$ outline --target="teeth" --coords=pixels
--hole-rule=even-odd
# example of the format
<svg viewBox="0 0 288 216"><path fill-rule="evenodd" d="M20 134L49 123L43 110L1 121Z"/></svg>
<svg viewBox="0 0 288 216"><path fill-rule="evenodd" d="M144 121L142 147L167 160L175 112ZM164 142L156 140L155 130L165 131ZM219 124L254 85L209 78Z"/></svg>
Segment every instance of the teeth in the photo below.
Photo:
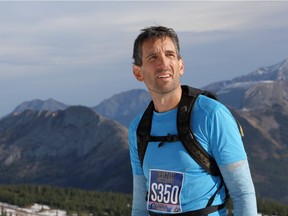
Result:
<svg viewBox="0 0 288 216"><path fill-rule="evenodd" d="M171 76L172 75L161 75L157 77L161 78L167 78Z"/></svg>

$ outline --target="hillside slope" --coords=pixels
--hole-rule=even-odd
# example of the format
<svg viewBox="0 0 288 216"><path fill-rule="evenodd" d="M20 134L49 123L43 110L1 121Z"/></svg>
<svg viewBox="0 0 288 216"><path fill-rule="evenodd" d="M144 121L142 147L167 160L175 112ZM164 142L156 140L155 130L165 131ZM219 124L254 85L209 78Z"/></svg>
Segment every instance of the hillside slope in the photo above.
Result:
<svg viewBox="0 0 288 216"><path fill-rule="evenodd" d="M19 183L36 184L48 184L58 186L87 188L91 189L126 192L131 192L132 182L127 136L127 129L117 122L110 120L98 115L89 108L78 106L72 106L65 110L53 112L45 111L40 112L28 110L16 115L11 115L0 122L0 173L0 183L19 184Z"/></svg>

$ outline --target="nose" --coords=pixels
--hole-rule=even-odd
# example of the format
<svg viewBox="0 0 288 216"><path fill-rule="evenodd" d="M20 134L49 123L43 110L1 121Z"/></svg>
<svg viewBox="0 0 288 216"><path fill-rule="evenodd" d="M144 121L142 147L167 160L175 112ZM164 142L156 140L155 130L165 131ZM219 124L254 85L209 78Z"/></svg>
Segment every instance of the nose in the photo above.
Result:
<svg viewBox="0 0 288 216"><path fill-rule="evenodd" d="M165 68L167 67L168 63L168 59L166 55L165 54L161 54L158 58L158 66L162 68L162 67Z"/></svg>

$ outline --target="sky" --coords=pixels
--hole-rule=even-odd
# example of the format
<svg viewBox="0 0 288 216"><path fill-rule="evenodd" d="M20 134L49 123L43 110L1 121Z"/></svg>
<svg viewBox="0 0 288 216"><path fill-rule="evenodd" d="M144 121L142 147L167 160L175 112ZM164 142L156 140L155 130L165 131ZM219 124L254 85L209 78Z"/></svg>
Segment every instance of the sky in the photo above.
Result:
<svg viewBox="0 0 288 216"><path fill-rule="evenodd" d="M288 58L288 1L0 1L0 117L10 113L15 107L24 102L36 99L45 100L52 98L60 102L70 105L94 106L116 94L138 88L146 89L143 83L136 81L132 73L132 54L133 44L141 29L154 25L162 25L173 28L177 32L180 42L180 47L185 66L185 72L181 82L196 87L203 87L214 82L228 80L255 71L260 67L276 64Z"/></svg>

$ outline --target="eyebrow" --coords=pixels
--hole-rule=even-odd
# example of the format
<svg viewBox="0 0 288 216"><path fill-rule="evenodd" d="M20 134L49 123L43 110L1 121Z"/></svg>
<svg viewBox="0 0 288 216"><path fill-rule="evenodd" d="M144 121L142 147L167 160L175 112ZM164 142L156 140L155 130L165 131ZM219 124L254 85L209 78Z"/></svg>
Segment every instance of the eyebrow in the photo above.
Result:
<svg viewBox="0 0 288 216"><path fill-rule="evenodd" d="M177 55L177 52L173 50L166 50L165 53L172 53Z"/></svg>
<svg viewBox="0 0 288 216"><path fill-rule="evenodd" d="M173 50L169 49L167 50L165 50L164 53L167 54L165 53L172 54L170 53L177 55L177 52ZM153 51L149 53L144 57L147 58L151 56L156 55L159 53L157 52Z"/></svg>

